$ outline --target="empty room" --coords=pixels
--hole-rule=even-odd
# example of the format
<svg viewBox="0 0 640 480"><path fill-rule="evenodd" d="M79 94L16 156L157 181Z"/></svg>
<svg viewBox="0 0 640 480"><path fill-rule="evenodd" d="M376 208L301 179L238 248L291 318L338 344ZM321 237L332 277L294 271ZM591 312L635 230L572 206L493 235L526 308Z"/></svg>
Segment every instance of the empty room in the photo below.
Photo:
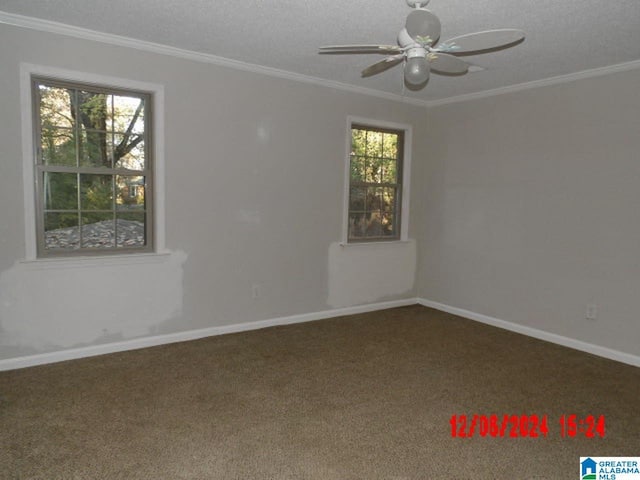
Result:
<svg viewBox="0 0 640 480"><path fill-rule="evenodd" d="M184 1L0 0L0 479L328 479L640 479L640 272L640 4L636 1L376 0Z"/></svg>

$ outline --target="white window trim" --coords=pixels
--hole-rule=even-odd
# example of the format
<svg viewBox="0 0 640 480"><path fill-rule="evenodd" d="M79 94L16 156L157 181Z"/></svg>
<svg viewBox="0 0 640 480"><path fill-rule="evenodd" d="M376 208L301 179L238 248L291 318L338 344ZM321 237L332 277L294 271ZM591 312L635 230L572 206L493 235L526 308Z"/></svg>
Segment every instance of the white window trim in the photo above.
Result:
<svg viewBox="0 0 640 480"><path fill-rule="evenodd" d="M391 244L408 241L409 223L411 163L412 126L408 124L402 124L355 116L347 116L345 163L344 170L343 211L343 228L341 245L345 246L379 244ZM402 184L402 189L400 237L399 240L364 242L348 242L349 210L350 172L351 132L353 124L363 125L387 129L400 130L404 131L404 150Z"/></svg>
<svg viewBox="0 0 640 480"><path fill-rule="evenodd" d="M20 99L22 119L22 144L25 228L25 261L63 262L74 261L84 257L79 256L51 259L41 259L37 257L37 239L34 171L35 167L31 82L31 76L44 76L79 83L88 83L149 92L153 95L153 107L152 136L154 156L153 172L154 198L154 214L153 229L155 254L166 254L165 241L165 178L164 133L164 86L156 84L47 66L24 63L20 63ZM93 262L97 261L107 263L118 260L110 260L117 255L85 257ZM138 256L149 257L148 253L122 255L127 258Z"/></svg>

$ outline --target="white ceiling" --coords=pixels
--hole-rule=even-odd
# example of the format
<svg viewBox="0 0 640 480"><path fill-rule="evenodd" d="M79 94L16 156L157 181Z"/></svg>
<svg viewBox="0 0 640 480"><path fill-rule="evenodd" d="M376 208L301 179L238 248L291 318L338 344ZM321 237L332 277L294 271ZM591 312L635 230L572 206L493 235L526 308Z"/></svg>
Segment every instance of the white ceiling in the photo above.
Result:
<svg viewBox="0 0 640 480"><path fill-rule="evenodd" d="M487 69L460 77L432 76L427 86L419 92L403 91L401 65L376 76L362 79L359 74L362 69L382 58L377 55L319 55L317 48L323 44L393 44L410 10L403 0L177 0L0 0L0 11L58 22L97 31L170 46L358 87L430 101L479 92L640 60L640 0L432 0L428 7L442 21L442 39L473 32L496 28L517 28L526 31L525 42L511 49L487 54L463 57L469 62Z"/></svg>

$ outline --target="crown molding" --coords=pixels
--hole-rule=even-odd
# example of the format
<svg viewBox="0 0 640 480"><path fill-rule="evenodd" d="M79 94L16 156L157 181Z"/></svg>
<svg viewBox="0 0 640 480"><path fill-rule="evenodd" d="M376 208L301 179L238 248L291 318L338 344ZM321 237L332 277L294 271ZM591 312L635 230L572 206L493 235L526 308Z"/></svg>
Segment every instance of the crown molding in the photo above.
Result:
<svg viewBox="0 0 640 480"><path fill-rule="evenodd" d="M264 75L360 94L417 106L426 107L428 102L422 99L410 98L404 96L329 80L277 69L212 55L118 35L105 33L57 22L0 11L0 23L50 33L140 50L147 52L175 57Z"/></svg>
<svg viewBox="0 0 640 480"><path fill-rule="evenodd" d="M435 100L411 98L400 95L291 72L198 52L113 34L109 34L57 22L0 11L0 22L9 25L114 45L204 63L310 84L422 107L434 107L511 93L605 75L632 70L640 69L640 60L591 69L569 74L487 90Z"/></svg>
<svg viewBox="0 0 640 480"><path fill-rule="evenodd" d="M640 60L591 69L564 75L556 76L534 81L522 83L494 89L435 100L425 102L427 107L434 107L500 95L531 89L560 84L621 72L640 69Z"/></svg>

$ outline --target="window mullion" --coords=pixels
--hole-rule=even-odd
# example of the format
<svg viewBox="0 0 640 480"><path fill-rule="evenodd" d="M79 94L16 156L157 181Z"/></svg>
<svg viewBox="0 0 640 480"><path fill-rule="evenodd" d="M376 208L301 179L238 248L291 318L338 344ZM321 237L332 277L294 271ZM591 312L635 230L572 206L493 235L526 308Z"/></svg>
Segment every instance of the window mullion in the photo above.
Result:
<svg viewBox="0 0 640 480"><path fill-rule="evenodd" d="M73 107L74 111L72 116L75 120L75 125L73 125L73 130L75 133L75 168L72 173L76 173L76 186L77 208L77 214L78 236L79 240L78 247L82 249L83 243L83 232L81 202L81 174L79 170L81 157L80 153L81 149L81 139L82 133L79 103L80 100L77 89L73 89L73 95L74 99L71 103Z"/></svg>
<svg viewBox="0 0 640 480"><path fill-rule="evenodd" d="M117 169L101 167L78 167L78 168L60 165L40 165L38 166L43 171L57 173L70 173L93 174L107 174L129 176L147 176L152 173L148 170Z"/></svg>
<svg viewBox="0 0 640 480"><path fill-rule="evenodd" d="M110 125L106 125L106 129L109 133L108 138L111 143L111 156L109 159L109 163L112 171L115 170L115 158L114 154L115 142L115 106L114 95L110 95L110 109L109 113L111 118ZM111 213L114 229L114 234L113 245L116 249L118 246L118 225L116 211L116 196L115 189L116 177L114 173L111 178L111 207L112 211Z"/></svg>

